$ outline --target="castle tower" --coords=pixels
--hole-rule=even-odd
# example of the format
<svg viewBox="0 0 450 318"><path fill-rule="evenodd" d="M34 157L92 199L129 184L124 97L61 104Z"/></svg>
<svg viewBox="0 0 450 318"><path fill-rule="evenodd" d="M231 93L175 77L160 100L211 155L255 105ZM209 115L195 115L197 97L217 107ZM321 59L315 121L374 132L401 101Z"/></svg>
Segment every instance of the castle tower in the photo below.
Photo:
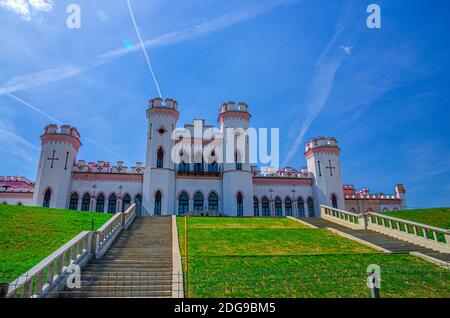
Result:
<svg viewBox="0 0 450 318"><path fill-rule="evenodd" d="M41 151L33 199L33 204L37 206L42 206L54 208L67 208L69 195L72 169L77 157L78 151L81 145L80 140L80 135L76 128L64 124L59 131L57 125L48 125L45 129L44 133L41 137Z"/></svg>
<svg viewBox="0 0 450 318"><path fill-rule="evenodd" d="M405 188L403 184L397 184L395 188L396 194L397 197L401 200L400 209L402 210L406 210L407 208L406 196L406 192Z"/></svg>
<svg viewBox="0 0 450 318"><path fill-rule="evenodd" d="M248 106L244 103L238 103L237 109L234 102L229 102L222 105L218 121L220 125L220 129L224 137L223 148L223 191L222 195L223 201L223 212L230 216L253 216L253 181L249 157L250 153L249 144L249 136L245 134L249 127L249 123L251 116L248 111Z"/></svg>
<svg viewBox="0 0 450 318"><path fill-rule="evenodd" d="M159 97L149 101L149 107L147 111L148 124L147 145L146 166L144 174L143 197L143 215L168 215L175 214L175 167L171 155L172 148L174 145L172 138L172 133L176 127L177 122L179 117L179 113L177 109L178 105L176 101L172 99L166 99L165 102Z"/></svg>
<svg viewBox="0 0 450 318"><path fill-rule="evenodd" d="M305 155L309 172L312 172L314 176L313 186L314 202L314 213L316 217L320 216L320 205L325 205L341 209L345 209L342 179L340 165L340 149L337 145L337 140L334 138L329 138L319 137L311 140L306 144L306 150Z"/></svg>

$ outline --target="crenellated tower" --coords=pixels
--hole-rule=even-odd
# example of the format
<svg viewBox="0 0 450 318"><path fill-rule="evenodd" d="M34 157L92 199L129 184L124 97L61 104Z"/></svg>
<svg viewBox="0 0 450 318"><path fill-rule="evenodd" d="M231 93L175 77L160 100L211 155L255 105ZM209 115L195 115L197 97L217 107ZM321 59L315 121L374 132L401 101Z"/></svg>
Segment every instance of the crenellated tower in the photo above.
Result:
<svg viewBox="0 0 450 318"><path fill-rule="evenodd" d="M68 125L62 125L59 131L57 124L45 127L44 133L41 137L41 151L33 199L33 204L37 206L42 206L54 208L67 208L71 179L72 169L77 159L78 151L81 145L80 140L80 134L76 128Z"/></svg>
<svg viewBox="0 0 450 318"><path fill-rule="evenodd" d="M143 207L145 215L168 215L175 214L175 169L171 154L172 148L174 145L174 140L172 140L172 133L176 127L179 116L178 107L178 103L174 100L169 98L164 101L160 98L156 98L149 101L149 107L146 112L148 121L146 165L144 174L143 195Z"/></svg>
<svg viewBox="0 0 450 318"><path fill-rule="evenodd" d="M218 121L220 125L220 129L224 137L223 148L223 210L225 214L232 216L249 216L253 215L253 184L251 166L250 160L249 137L247 133L251 116L248 111L248 105L244 103L238 103L237 108L235 102L229 102L222 105Z"/></svg>
<svg viewBox="0 0 450 318"><path fill-rule="evenodd" d="M311 139L308 143L306 143L305 151L306 149L305 155L307 162L308 171L314 174L313 184L314 206L314 216L320 216L320 205L325 205L341 209L345 209L342 178L340 164L340 149L337 145L337 140L331 137L329 138L319 137Z"/></svg>

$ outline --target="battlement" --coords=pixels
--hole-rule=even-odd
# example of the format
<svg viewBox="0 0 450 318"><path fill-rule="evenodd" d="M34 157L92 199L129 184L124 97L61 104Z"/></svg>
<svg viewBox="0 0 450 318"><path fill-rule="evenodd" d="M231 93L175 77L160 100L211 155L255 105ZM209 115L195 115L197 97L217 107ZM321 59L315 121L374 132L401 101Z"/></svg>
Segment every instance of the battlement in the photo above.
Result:
<svg viewBox="0 0 450 318"><path fill-rule="evenodd" d="M337 147L337 139L333 137L327 137L329 138L321 137L317 137L312 139L308 142L305 145L306 152L307 152L311 149L318 147Z"/></svg>
<svg viewBox="0 0 450 318"><path fill-rule="evenodd" d="M88 173L90 172L97 173L101 173L130 174L143 174L145 168L142 162L137 162L135 166L130 168L125 166L123 161L118 161L116 165L112 166L109 162L102 161L92 162L87 163L87 165L85 160L80 160L74 164L74 172L84 172Z"/></svg>
<svg viewBox="0 0 450 318"><path fill-rule="evenodd" d="M169 98L165 99L165 101L161 98L155 98L149 101L149 107L150 109L155 108L165 108L177 110L178 106L178 102L175 100L171 98Z"/></svg>
<svg viewBox="0 0 450 318"><path fill-rule="evenodd" d="M21 192L19 193L28 192L33 192L35 184L35 183L31 181L25 177L19 176L0 176L0 191L3 192Z"/></svg>
<svg viewBox="0 0 450 318"><path fill-rule="evenodd" d="M62 125L59 130L58 125L54 124L50 124L44 128L44 135L62 135L71 136L75 138L80 139L80 134L76 128L72 126L68 125Z"/></svg>
<svg viewBox="0 0 450 318"><path fill-rule="evenodd" d="M374 194L370 193L370 189L366 188L357 191L354 185L344 185L343 187L345 199L353 199L374 200L398 200L400 199L399 195L389 195L382 193Z"/></svg>
<svg viewBox="0 0 450 318"><path fill-rule="evenodd" d="M247 104L243 102L239 102L236 108L236 104L234 101L230 101L222 104L220 111L220 113L223 113L231 111L243 112L248 113L248 110L249 108Z"/></svg>
<svg viewBox="0 0 450 318"><path fill-rule="evenodd" d="M257 167L255 166L251 167L251 168L253 176L256 177L260 176L267 177L287 178L311 178L312 174L309 172L307 168L302 168L299 172L297 169L290 167L286 167L279 170L277 170L273 167L265 167L261 173L261 170Z"/></svg>

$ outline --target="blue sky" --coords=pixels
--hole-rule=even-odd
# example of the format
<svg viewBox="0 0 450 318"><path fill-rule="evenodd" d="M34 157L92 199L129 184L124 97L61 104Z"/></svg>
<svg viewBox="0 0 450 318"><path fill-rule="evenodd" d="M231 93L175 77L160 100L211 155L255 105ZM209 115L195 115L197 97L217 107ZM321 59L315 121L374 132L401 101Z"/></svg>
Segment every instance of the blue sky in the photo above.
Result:
<svg viewBox="0 0 450 318"><path fill-rule="evenodd" d="M253 127L279 127L281 140L280 155L287 165L299 168L306 165L302 146L309 138L317 136L335 136L341 145L344 182L370 188L374 192L392 192L396 183L405 183L409 207L450 206L449 67L450 46L447 34L450 29L449 1L277 0L226 0L131 0L132 8L163 96L178 99L180 106L180 125L191 122L193 118L204 118L209 123L216 123L220 103L231 100L249 103ZM82 135L83 146L78 159L114 161L124 159L128 164L144 160L146 143L146 102L158 94L141 50L125 0L91 1L84 0L58 1L49 6L42 0L0 0L0 175L23 175L34 180L38 161L40 136L45 125L57 121L75 125ZM374 2L382 7L382 29L372 31L366 27L366 6ZM66 7L73 2L81 6L81 29L68 29ZM124 47L126 40L132 44L132 48Z"/></svg>

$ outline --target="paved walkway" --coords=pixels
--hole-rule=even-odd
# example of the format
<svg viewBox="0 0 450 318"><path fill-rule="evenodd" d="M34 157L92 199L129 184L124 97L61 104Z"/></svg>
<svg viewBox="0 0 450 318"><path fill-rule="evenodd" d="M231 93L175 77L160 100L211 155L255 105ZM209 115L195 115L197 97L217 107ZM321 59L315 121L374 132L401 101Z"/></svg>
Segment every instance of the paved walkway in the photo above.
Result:
<svg viewBox="0 0 450 318"><path fill-rule="evenodd" d="M422 247L418 245L400 240L392 237L369 230L356 230L319 218L301 218L301 220L319 228L332 228L380 247L394 253L404 253L417 252L446 262L450 262L450 253L440 253L428 248Z"/></svg>

